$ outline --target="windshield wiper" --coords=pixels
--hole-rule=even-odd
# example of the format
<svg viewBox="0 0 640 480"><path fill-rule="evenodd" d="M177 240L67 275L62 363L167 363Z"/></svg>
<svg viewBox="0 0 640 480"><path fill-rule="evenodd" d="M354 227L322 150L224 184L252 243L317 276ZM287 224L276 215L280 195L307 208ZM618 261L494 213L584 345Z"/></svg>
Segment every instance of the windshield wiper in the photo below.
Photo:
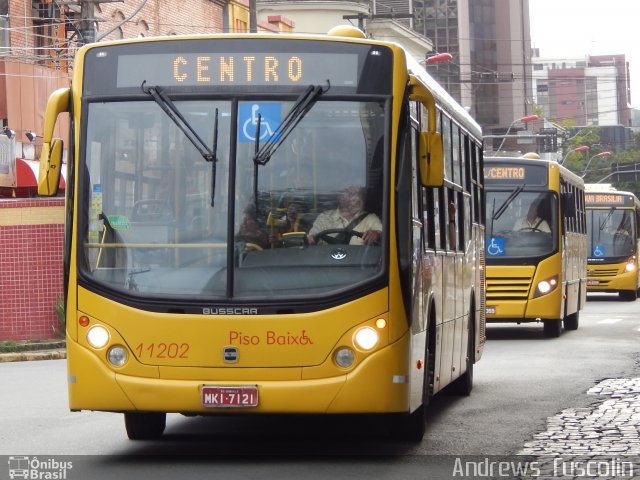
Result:
<svg viewBox="0 0 640 480"><path fill-rule="evenodd" d="M494 195L492 203L492 215L490 229L490 238L493 238L494 222L496 218L495 217L495 209L496 199Z"/></svg>
<svg viewBox="0 0 640 480"><path fill-rule="evenodd" d="M208 146L191 125L184 117L173 102L160 86L151 86L145 87L146 79L141 83L141 90L146 94L150 95L153 99L174 123L183 133L205 160L212 163L211 206L214 206L216 167L217 157L216 153L217 149L218 127L218 110L216 107L214 125L214 137L212 149Z"/></svg>
<svg viewBox="0 0 640 480"><path fill-rule="evenodd" d="M257 165L264 165L269 162L274 153L303 118L324 93L328 91L330 87L330 83L328 79L326 89L320 85L309 85L305 91L301 94L285 117L261 148L259 148L259 141L261 133L261 115L258 113L258 120L256 126L256 135L255 140L256 144L254 162Z"/></svg>
<svg viewBox="0 0 640 480"><path fill-rule="evenodd" d="M494 214L492 220L496 220L500 218L500 217L505 211L510 204L515 198L526 186L526 184L522 184L513 191L511 193L500 206Z"/></svg>
<svg viewBox="0 0 640 480"><path fill-rule="evenodd" d="M330 83L328 79L326 89L319 85L309 85L305 90L298 98L285 117L275 130L260 148L261 125L262 115L258 114L256 126L254 164L254 182L253 186L256 211L258 210L258 167L269 162L274 153L324 93L328 91L330 87Z"/></svg>
<svg viewBox="0 0 640 480"><path fill-rule="evenodd" d="M615 209L615 207L611 207L606 217L600 222L599 227L599 231L603 231L605 227L607 222L612 215Z"/></svg>

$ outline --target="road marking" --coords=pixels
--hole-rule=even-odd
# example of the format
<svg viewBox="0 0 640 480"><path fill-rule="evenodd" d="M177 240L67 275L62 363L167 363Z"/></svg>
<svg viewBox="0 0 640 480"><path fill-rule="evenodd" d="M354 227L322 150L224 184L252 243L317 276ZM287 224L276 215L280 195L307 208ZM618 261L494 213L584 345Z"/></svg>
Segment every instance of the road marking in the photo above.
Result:
<svg viewBox="0 0 640 480"><path fill-rule="evenodd" d="M597 322L599 324L614 324L619 322L623 320L622 318L606 318Z"/></svg>

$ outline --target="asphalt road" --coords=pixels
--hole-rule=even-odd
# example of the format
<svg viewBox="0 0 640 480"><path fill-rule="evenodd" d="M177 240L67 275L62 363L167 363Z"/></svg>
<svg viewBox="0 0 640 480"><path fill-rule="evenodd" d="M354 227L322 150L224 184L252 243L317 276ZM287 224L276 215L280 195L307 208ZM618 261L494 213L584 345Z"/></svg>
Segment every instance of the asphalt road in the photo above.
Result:
<svg viewBox="0 0 640 480"><path fill-rule="evenodd" d="M387 425L369 418L331 417L206 418L169 415L165 436L161 441L134 442L127 440L121 415L98 412L69 413L67 405L65 360L0 363L0 455L45 459L74 454L75 469L67 471L66 479L110 477L171 479L190 478L260 479L371 478L450 478L451 458L463 455L514 455L538 432L545 431L547 419L566 408L577 408L593 404L595 399L585 392L603 379L639 377L640 302L620 302L614 295L590 296L577 331L563 332L558 339L544 339L541 325L489 325L487 346L482 360L476 365L474 390L470 397L440 396L431 403L426 436L419 445L389 440ZM0 457L0 479L4 479L7 471Z"/></svg>

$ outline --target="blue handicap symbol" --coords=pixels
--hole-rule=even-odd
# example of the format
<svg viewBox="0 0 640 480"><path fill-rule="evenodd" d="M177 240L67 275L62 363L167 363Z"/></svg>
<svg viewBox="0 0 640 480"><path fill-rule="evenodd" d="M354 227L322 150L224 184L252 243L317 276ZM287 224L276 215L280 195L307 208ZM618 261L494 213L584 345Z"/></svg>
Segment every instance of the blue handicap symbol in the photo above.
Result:
<svg viewBox="0 0 640 480"><path fill-rule="evenodd" d="M241 102L239 105L239 142L255 142L257 129L258 117L260 114L260 141L265 141L270 137L281 122L281 104L276 102Z"/></svg>
<svg viewBox="0 0 640 480"><path fill-rule="evenodd" d="M489 243L486 248L487 255L492 256L504 256L505 252L505 242L504 238L500 237L492 237Z"/></svg>
<svg viewBox="0 0 640 480"><path fill-rule="evenodd" d="M593 249L593 256L596 257L604 257L605 255L605 247L602 245L595 245Z"/></svg>

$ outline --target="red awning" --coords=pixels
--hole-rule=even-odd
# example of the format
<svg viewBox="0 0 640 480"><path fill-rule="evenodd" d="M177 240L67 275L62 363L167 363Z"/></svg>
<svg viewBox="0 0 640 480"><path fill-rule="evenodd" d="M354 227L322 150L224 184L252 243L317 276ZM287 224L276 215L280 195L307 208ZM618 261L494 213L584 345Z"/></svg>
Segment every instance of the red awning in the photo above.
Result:
<svg viewBox="0 0 640 480"><path fill-rule="evenodd" d="M16 158L16 188L23 188L32 187L37 188L37 183L39 167L39 162L34 160L28 160ZM66 184L66 168L62 168L62 175L60 179L59 188L64 191Z"/></svg>

